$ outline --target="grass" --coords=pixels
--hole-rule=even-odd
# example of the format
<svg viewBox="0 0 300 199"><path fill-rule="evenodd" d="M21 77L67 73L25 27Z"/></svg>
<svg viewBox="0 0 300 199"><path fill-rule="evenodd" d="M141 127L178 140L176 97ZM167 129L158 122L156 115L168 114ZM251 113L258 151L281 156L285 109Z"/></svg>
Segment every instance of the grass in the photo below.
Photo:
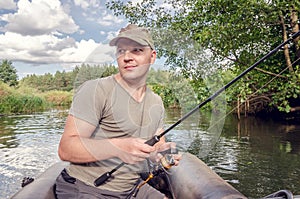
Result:
<svg viewBox="0 0 300 199"><path fill-rule="evenodd" d="M70 106L72 99L72 92L58 91L38 92L36 89L27 87L21 86L17 88L10 87L6 84L0 81L0 115L20 114L25 113L30 113L42 111L49 109L55 106Z"/></svg>

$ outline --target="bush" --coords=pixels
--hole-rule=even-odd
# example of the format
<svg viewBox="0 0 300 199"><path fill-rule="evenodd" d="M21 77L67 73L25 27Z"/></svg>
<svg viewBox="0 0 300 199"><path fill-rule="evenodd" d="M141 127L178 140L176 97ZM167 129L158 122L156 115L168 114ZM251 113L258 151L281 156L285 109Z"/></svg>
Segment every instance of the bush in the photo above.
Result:
<svg viewBox="0 0 300 199"><path fill-rule="evenodd" d="M72 92L62 91L49 91L42 94L42 95L48 103L49 103L54 106L69 106L71 104L72 100Z"/></svg>
<svg viewBox="0 0 300 199"><path fill-rule="evenodd" d="M43 99L39 97L35 96L25 95L15 93L10 95L9 95L2 97L1 96L0 103L1 101L0 108L0 114L23 113L31 113L35 112L42 111L47 107L47 102Z"/></svg>
<svg viewBox="0 0 300 199"><path fill-rule="evenodd" d="M17 90L13 88L2 82L0 82L0 114L2 115L6 114L31 113L39 111L43 111L48 105L48 103L43 98L36 95L31 94L27 92L27 93L22 92L22 90Z"/></svg>

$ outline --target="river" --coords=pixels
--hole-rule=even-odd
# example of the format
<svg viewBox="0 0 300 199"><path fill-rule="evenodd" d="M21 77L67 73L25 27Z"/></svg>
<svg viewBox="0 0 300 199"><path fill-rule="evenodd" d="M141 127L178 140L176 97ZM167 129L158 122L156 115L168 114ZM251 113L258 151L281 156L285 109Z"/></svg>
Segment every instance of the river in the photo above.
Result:
<svg viewBox="0 0 300 199"><path fill-rule="evenodd" d="M181 151L187 151L196 155L201 159L224 179L246 196L250 198L260 198L282 189L286 189L298 195L300 194L300 127L299 123L288 123L250 117L238 120L232 115L227 116L224 124L221 129L214 131L207 130L211 125L211 116L201 115L195 123L195 118L180 125L167 134L167 139L177 143L177 148ZM21 189L21 184L23 177L31 177L35 178L51 165L59 161L57 154L58 143L64 127L64 123L67 115L67 110L54 110L45 112L27 115L21 115L4 117L0 117L0 155L1 159L0 166L0 198L9 198L12 194ZM178 113L169 112L167 119L167 126L175 122L181 117Z"/></svg>

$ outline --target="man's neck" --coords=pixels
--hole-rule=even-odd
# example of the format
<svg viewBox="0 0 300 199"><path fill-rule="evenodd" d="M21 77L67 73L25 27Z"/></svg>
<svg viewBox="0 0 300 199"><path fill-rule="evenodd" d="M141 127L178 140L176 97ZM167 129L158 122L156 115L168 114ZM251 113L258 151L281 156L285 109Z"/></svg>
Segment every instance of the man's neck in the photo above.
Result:
<svg viewBox="0 0 300 199"><path fill-rule="evenodd" d="M146 82L132 83L128 81L126 81L122 78L120 74L116 74L115 77L116 81L134 98L137 102L141 102L143 99L145 95L146 89Z"/></svg>

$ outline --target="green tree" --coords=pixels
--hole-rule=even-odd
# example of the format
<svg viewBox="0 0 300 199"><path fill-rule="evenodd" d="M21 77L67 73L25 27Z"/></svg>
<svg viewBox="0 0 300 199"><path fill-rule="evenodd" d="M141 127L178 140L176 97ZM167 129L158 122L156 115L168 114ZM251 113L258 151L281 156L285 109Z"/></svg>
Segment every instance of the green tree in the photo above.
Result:
<svg viewBox="0 0 300 199"><path fill-rule="evenodd" d="M77 73L75 78L74 81L74 88L78 88L82 83L88 80L93 79L104 77L117 73L117 71L118 71L116 67L112 65L105 65L107 64L101 65L95 65L83 64L79 67L79 71L78 69L76 69Z"/></svg>
<svg viewBox="0 0 300 199"><path fill-rule="evenodd" d="M93 65L83 64L80 66L76 66L72 71L68 72L62 71L63 72L58 71L53 75L49 73L42 75L29 75L25 77L20 81L22 85L28 86L36 88L40 91L44 92L45 91L50 91L54 90L63 91L71 91L76 88L86 80L98 78L108 76L114 74L118 71L116 67L112 65Z"/></svg>
<svg viewBox="0 0 300 199"><path fill-rule="evenodd" d="M154 36L159 55L166 58L166 64L179 71L188 77L192 77L194 81L200 81L216 73L222 75L230 74L237 75L259 59L276 46L284 41L293 34L299 31L299 23L300 1L283 1L277 0L273 1L257 0L187 0L183 1L165 0L163 6L160 1L144 0L138 3L127 1L114 0L107 3L107 7L114 11L115 15L124 15L131 22L150 27ZM290 101L300 100L300 77L299 72L300 45L298 36L291 44L286 46L262 64L226 92L232 96L229 98L233 105L243 103L241 107L250 113L268 109L269 105L281 111L291 111L299 109L300 103L294 103L292 108Z"/></svg>
<svg viewBox="0 0 300 199"><path fill-rule="evenodd" d="M18 84L18 80L17 71L12 64L12 62L7 60L3 60L0 66L0 80L9 85L10 86L17 86Z"/></svg>

